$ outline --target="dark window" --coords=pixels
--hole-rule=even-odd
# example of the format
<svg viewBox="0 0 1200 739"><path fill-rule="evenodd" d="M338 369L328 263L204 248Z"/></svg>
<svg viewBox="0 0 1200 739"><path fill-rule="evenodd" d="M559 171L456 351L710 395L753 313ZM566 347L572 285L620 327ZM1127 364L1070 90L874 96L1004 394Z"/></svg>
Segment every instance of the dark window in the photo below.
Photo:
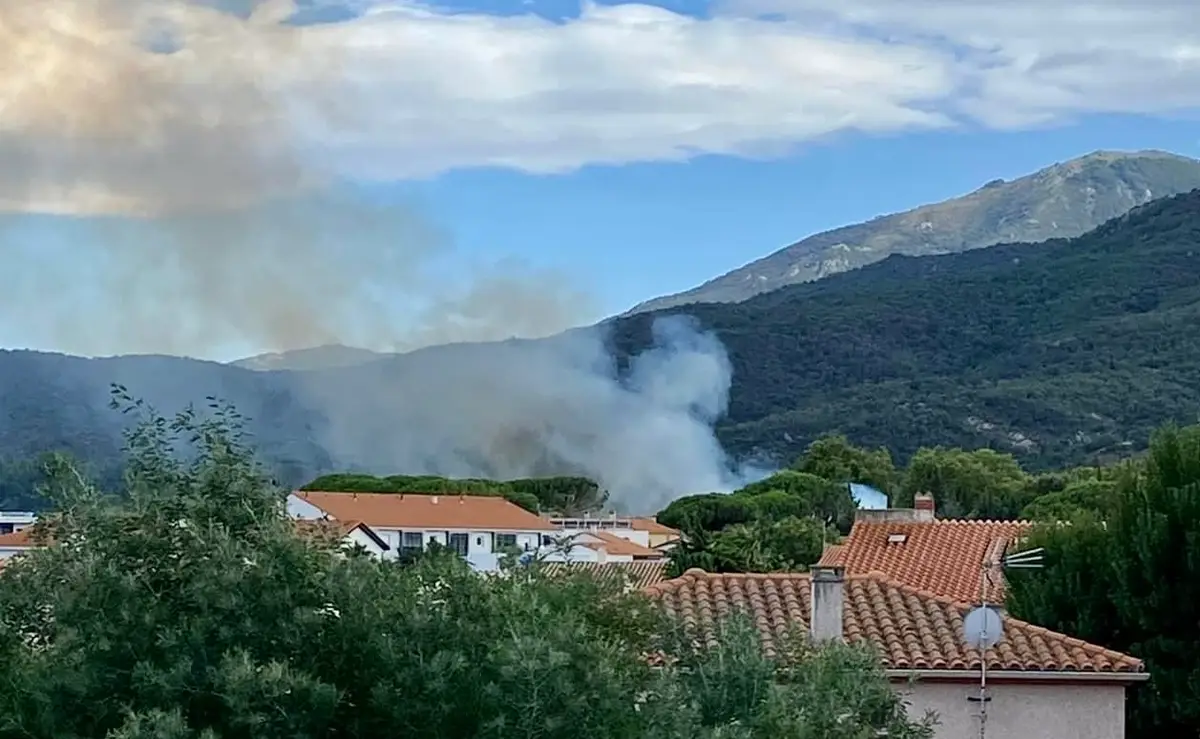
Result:
<svg viewBox="0 0 1200 739"><path fill-rule="evenodd" d="M453 533L449 535L449 548L462 556L466 556L468 551L469 537L466 533Z"/></svg>
<svg viewBox="0 0 1200 739"><path fill-rule="evenodd" d="M517 538L515 534L496 534L496 550L502 550L516 548L517 544Z"/></svg>
<svg viewBox="0 0 1200 739"><path fill-rule="evenodd" d="M418 532L405 532L402 534L401 553L414 553L422 551L424 547L422 533Z"/></svg>

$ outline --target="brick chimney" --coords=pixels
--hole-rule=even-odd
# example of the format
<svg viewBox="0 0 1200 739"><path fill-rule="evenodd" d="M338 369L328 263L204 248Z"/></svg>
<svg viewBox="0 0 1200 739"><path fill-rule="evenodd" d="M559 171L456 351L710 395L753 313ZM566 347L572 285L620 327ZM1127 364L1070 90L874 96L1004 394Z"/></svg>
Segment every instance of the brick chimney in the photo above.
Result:
<svg viewBox="0 0 1200 739"><path fill-rule="evenodd" d="M914 496L914 510L921 512L920 518L923 520L931 520L935 518L936 514L935 502L933 496L928 493L920 493Z"/></svg>
<svg viewBox="0 0 1200 739"><path fill-rule="evenodd" d="M810 632L813 643L823 643L843 639L843 615L845 571L842 566L815 566L810 569L811 596Z"/></svg>

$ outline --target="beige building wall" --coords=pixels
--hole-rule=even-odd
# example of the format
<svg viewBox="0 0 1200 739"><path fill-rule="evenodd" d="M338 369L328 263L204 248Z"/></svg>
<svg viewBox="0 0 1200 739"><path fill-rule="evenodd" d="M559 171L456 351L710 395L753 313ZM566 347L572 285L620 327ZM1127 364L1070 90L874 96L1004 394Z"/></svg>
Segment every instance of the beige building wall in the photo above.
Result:
<svg viewBox="0 0 1200 739"><path fill-rule="evenodd" d="M1034 684L1013 682L989 685L988 692L991 698L987 705L986 739L1124 739L1126 687L1120 684L1085 683L1079 684ZM939 716L936 739L977 739L980 735L979 703L968 698L979 696L978 684L925 681L896 685L909 703L909 716L919 717L931 710Z"/></svg>

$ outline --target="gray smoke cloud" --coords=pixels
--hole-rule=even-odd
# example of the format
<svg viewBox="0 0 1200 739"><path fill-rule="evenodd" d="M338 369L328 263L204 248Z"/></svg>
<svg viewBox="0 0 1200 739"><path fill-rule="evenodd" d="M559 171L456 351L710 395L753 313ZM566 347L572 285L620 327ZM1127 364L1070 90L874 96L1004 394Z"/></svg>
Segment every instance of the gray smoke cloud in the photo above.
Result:
<svg viewBox="0 0 1200 739"><path fill-rule="evenodd" d="M551 335L591 317L589 296L561 276L510 263L461 265L438 229L405 204L354 189L323 164L311 132L330 137L369 126L362 113L334 106L315 83L298 99L276 80L321 73L320 80L340 80L338 52L286 22L296 7L279 1L224 3L165 0L58 0L52 4L8 3L0 7L0 207L10 213L0 230L0 317L59 349L80 354L160 353L208 357L236 345L270 352L335 343L394 352L437 344ZM656 326L656 345L619 378L601 328L572 331L548 341L435 347L404 357L346 370L291 377L302 400L329 421L320 439L340 462L389 473L500 477L579 473L600 481L627 509L648 510L682 493L728 488L732 477L711 425L725 408L731 369L720 342L683 323L667 322Z"/></svg>
<svg viewBox="0 0 1200 739"><path fill-rule="evenodd" d="M671 499L687 493L729 490L742 484L743 474L728 460L713 433L713 425L726 408L732 370L724 348L714 335L699 331L690 320L673 316L653 323L653 346L632 359L622 375L607 345L605 325L576 330L546 340L438 347L354 368L313 374L305 380L324 408L337 408L325 437L332 452L359 468L383 472L506 479L561 474L586 476L599 482L619 508L636 513L654 512Z"/></svg>

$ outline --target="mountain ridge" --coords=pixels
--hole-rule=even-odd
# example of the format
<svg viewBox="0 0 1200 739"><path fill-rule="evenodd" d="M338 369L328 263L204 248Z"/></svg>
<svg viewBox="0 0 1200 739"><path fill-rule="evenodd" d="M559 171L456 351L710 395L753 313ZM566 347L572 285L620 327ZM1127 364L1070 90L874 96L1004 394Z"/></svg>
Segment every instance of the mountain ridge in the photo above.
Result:
<svg viewBox="0 0 1200 739"><path fill-rule="evenodd" d="M1013 180L993 180L962 196L814 234L686 291L641 302L623 316L699 303L734 303L794 284L809 282L868 265L895 253L920 256L966 251L1006 243L1036 243L1053 238L1072 238L1153 199L1172 196L1200 188L1200 160L1161 150L1120 151L1101 150L1058 163Z"/></svg>

